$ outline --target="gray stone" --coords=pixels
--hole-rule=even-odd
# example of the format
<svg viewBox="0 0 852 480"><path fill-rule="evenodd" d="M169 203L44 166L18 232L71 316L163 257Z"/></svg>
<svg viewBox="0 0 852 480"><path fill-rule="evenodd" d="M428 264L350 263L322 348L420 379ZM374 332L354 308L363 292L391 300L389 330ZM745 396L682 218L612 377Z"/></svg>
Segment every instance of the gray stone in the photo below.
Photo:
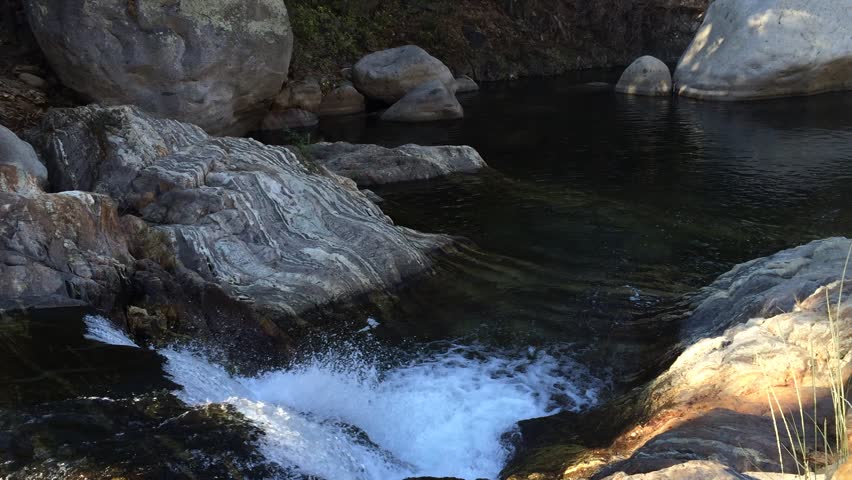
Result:
<svg viewBox="0 0 852 480"><path fill-rule="evenodd" d="M44 187L47 181L48 175L46 167L42 164L31 145L17 137L13 132L0 125L0 192L18 192L37 191Z"/></svg>
<svg viewBox="0 0 852 480"><path fill-rule="evenodd" d="M626 94L650 96L667 96L671 94L672 88L672 81L671 74L667 65L660 60L651 56L643 56L634 61L623 73L615 88L617 92Z"/></svg>
<svg viewBox="0 0 852 480"><path fill-rule="evenodd" d="M675 72L676 91L681 95L708 100L742 100L811 94L852 88L852 2L845 0L818 2L806 0L717 0L710 5L702 25L691 44L681 58Z"/></svg>
<svg viewBox="0 0 852 480"><path fill-rule="evenodd" d="M216 285L231 299L241 299L267 319L291 318L322 305L370 292L388 289L431 266L431 253L452 243L448 237L423 234L396 226L347 179L337 176L314 164L302 161L287 147L268 146L249 139L208 137L200 128L170 120L156 119L132 107L88 107L49 111L38 142L59 184L69 188L83 188L112 195L120 209L138 216L161 232L174 255L175 270L202 282Z"/></svg>
<svg viewBox="0 0 852 480"><path fill-rule="evenodd" d="M293 38L285 5L281 0L235 0L163 2L154 0L30 0L25 3L32 30L50 64L66 86L97 102L111 105L132 104L158 116L192 122L214 134L242 134L257 127L286 79L291 55Z"/></svg>
<svg viewBox="0 0 852 480"><path fill-rule="evenodd" d="M453 85L454 77L448 68L439 60L433 57L421 48L413 45L409 45L377 52L367 55L357 62L353 69L353 81L358 90L368 97L391 103L398 101L412 90L424 83L435 79L446 85Z"/></svg>
<svg viewBox="0 0 852 480"><path fill-rule="evenodd" d="M406 145L391 149L375 145L359 145L340 142L336 143L322 143L311 145L310 152L315 161L339 175L352 179L360 186L366 186L406 181L423 180L460 172L475 172L487 166L485 162L475 150L468 146L445 146L427 147L415 145Z"/></svg>
<svg viewBox="0 0 852 480"><path fill-rule="evenodd" d="M19 80L34 88L43 89L47 86L47 82L42 78L36 75L27 72L23 72L18 75Z"/></svg>
<svg viewBox="0 0 852 480"><path fill-rule="evenodd" d="M474 92L479 90L479 86L473 79L466 75L464 75L455 79L454 86L454 91L457 93L465 93Z"/></svg>
<svg viewBox="0 0 852 480"><path fill-rule="evenodd" d="M421 85L413 90L383 113L380 119L388 121L409 122L420 122L453 119L459 119L465 115L462 107L449 87L440 80L432 80Z"/></svg>
<svg viewBox="0 0 852 480"><path fill-rule="evenodd" d="M287 87L290 93L289 108L296 108L311 112L316 112L322 102L323 96L322 90L319 82L315 79L310 78L301 81L295 82Z"/></svg>
<svg viewBox="0 0 852 480"><path fill-rule="evenodd" d="M261 125L261 130L282 130L300 128L309 128L314 127L319 124L319 119L314 113L296 108L292 108L282 111L272 111L267 115Z"/></svg>
<svg viewBox="0 0 852 480"><path fill-rule="evenodd" d="M333 116L357 114L365 111L365 98L350 82L346 82L325 95L317 113L321 116Z"/></svg>

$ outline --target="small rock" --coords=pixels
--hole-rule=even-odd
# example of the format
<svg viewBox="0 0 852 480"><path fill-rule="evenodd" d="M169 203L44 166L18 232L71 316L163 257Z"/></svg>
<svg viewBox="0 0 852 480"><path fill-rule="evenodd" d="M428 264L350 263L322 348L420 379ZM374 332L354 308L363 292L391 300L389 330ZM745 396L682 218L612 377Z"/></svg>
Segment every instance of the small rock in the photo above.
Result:
<svg viewBox="0 0 852 480"><path fill-rule="evenodd" d="M353 81L358 90L368 97L391 103L398 101L414 89L426 82L433 80L437 80L447 85L452 85L454 78L448 67L421 48L413 45L409 45L377 52L367 55L357 62L353 69Z"/></svg>
<svg viewBox="0 0 852 480"><path fill-rule="evenodd" d="M464 114L462 107L451 90L440 80L432 80L421 85L413 90L383 113L380 119L388 121L411 122L419 122L463 118Z"/></svg>
<svg viewBox="0 0 852 480"><path fill-rule="evenodd" d="M634 61L624 72L615 88L616 92L634 95L657 96L667 96L671 94L672 88L672 81L671 74L668 67L660 60L651 56L643 56Z"/></svg>
<svg viewBox="0 0 852 480"><path fill-rule="evenodd" d="M300 128L309 128L314 127L319 124L319 119L314 113L304 110L296 108L293 108L282 111L274 111L269 113L262 122L261 129L267 131Z"/></svg>
<svg viewBox="0 0 852 480"><path fill-rule="evenodd" d="M456 93L463 93L474 92L479 90L479 86L473 79L466 75L464 75L455 79L455 83L454 85Z"/></svg>
<svg viewBox="0 0 852 480"><path fill-rule="evenodd" d="M311 112L316 112L322 101L323 96L320 84L316 79L309 78L304 80L292 83L289 88L290 96L289 107L293 108L297 108Z"/></svg>
<svg viewBox="0 0 852 480"><path fill-rule="evenodd" d="M46 167L42 164L32 146L19 138L10 130L0 125L0 191L19 192L34 190L38 191L46 184L48 175Z"/></svg>
<svg viewBox="0 0 852 480"><path fill-rule="evenodd" d="M43 89L47 86L47 82L42 78L38 76L31 73L25 72L18 75L19 80L34 88Z"/></svg>
<svg viewBox="0 0 852 480"><path fill-rule="evenodd" d="M352 68L350 67L345 67L347 68L342 68L339 73L340 73L341 77L348 81L352 81Z"/></svg>
<svg viewBox="0 0 852 480"><path fill-rule="evenodd" d="M345 82L340 86L331 91L323 100L317 112L321 116L326 116L347 115L359 113L365 111L365 98L350 82Z"/></svg>

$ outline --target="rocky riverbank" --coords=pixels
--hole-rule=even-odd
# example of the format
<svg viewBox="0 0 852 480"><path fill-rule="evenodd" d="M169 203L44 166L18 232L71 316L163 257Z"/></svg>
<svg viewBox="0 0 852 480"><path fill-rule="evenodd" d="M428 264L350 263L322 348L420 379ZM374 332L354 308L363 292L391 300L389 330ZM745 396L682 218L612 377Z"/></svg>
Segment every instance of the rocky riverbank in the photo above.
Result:
<svg viewBox="0 0 852 480"><path fill-rule="evenodd" d="M649 384L609 403L600 409L580 415L566 414L521 423L524 440L519 454L505 472L506 479L635 479L750 478L750 472L796 472L796 463L791 452L817 470L831 469L837 458L813 442L823 434L834 440L834 413L830 391L832 374L842 371L844 383L851 373L847 367L852 339L849 308L852 285L840 282L852 241L832 237L737 266L688 300L692 311L680 326L680 354L672 366ZM798 443L789 447L780 411L791 421L799 422L800 411L808 417L793 436L802 439L807 451L799 451ZM780 457L775 428L781 432L783 445Z"/></svg>
<svg viewBox="0 0 852 480"><path fill-rule="evenodd" d="M409 277L429 270L434 253L452 250L453 238L424 234L394 225L349 179L336 174L297 149L267 146L248 139L210 137L197 126L153 117L131 107L90 107L50 111L29 137L41 156L7 129L2 135L2 219L1 304L4 310L79 305L92 307L125 321L132 332L147 339L179 334L220 343L237 351L260 352L289 347L288 333L307 325L305 318L331 304L353 303L358 296L390 290ZM387 180L422 179L421 167L432 176L466 167L455 160L455 149L407 147L425 156L423 168L412 157L407 171L398 164ZM334 165L326 146L328 167L362 179L373 167L355 162ZM485 165L473 149L461 150L475 159L474 169Z"/></svg>

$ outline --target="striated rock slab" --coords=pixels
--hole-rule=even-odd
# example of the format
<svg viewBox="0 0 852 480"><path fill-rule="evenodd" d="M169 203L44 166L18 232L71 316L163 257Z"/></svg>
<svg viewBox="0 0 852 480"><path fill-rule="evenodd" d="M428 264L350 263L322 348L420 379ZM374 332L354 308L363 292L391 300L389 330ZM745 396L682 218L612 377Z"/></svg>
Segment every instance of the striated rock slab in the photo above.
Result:
<svg viewBox="0 0 852 480"><path fill-rule="evenodd" d="M37 139L50 170L53 184L60 189L84 189L111 196L122 210L138 216L164 234L175 255L176 268L220 287L230 298L241 299L273 317L297 315L318 306L375 290L387 289L432 265L429 253L452 243L448 237L423 234L396 226L348 180L304 163L288 148L267 146L248 139L208 137L200 128L170 120L159 120L130 107L82 107L48 112Z"/></svg>
<svg viewBox="0 0 852 480"><path fill-rule="evenodd" d="M37 192L44 186L47 180L47 170L38 158L31 145L18 138L12 131L0 125L0 191L7 192Z"/></svg>
<svg viewBox="0 0 852 480"><path fill-rule="evenodd" d="M259 124L287 77L292 50L293 38L286 6L281 0L231 0L164 2L149 0L29 0L25 2L32 30L47 59L66 86L97 102L112 105L133 104L159 116L195 123L214 134L243 134Z"/></svg>
<svg viewBox="0 0 852 480"><path fill-rule="evenodd" d="M337 174L352 179L361 187L388 183L429 179L459 172L474 172L486 167L486 163L471 146L444 146L428 147L410 144L391 149L375 145L363 145L338 142L314 144L310 146L311 155L315 161Z"/></svg>
<svg viewBox="0 0 852 480"><path fill-rule="evenodd" d="M852 2L845 0L826 2L816 2L805 0L717 0L710 5L702 25L691 44L681 58L674 75L676 90L680 95L711 100L742 100L812 94L852 88Z"/></svg>

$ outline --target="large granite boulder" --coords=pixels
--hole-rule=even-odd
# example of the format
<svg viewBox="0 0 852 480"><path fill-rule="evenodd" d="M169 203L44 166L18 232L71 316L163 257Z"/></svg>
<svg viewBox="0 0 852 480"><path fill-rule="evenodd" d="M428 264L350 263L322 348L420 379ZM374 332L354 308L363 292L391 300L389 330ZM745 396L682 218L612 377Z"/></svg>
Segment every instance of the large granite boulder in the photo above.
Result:
<svg viewBox="0 0 852 480"><path fill-rule="evenodd" d="M634 61L623 73L615 88L617 92L626 94L650 96L667 96L671 94L672 88L672 80L670 71L667 65L657 58L650 56L643 56Z"/></svg>
<svg viewBox="0 0 852 480"><path fill-rule="evenodd" d="M353 68L353 81L356 88L368 97L390 103L394 103L402 98L413 89L428 81L437 80L446 85L452 85L455 80L450 70L439 60L433 57L421 48L413 45L409 45L377 52L367 55L357 62Z"/></svg>
<svg viewBox="0 0 852 480"><path fill-rule="evenodd" d="M677 92L681 95L703 99L722 100L741 100L811 94L852 88L852 4L847 0L820 2L804 0L716 0L708 9L703 24L677 66L674 78Z"/></svg>
<svg viewBox="0 0 852 480"><path fill-rule="evenodd" d="M382 114L381 119L386 121L409 122L419 122L456 119L463 118L464 114L463 108L458 101L451 87L439 80L432 80L421 85L411 91Z"/></svg>
<svg viewBox="0 0 852 480"><path fill-rule="evenodd" d="M310 146L310 154L315 162L322 165L335 173L353 180L361 187L405 181L424 180L461 172L474 172L488 166L476 150L468 146L436 146L428 147L410 144L391 149L375 145L366 145L338 142L336 143L319 143Z"/></svg>
<svg viewBox="0 0 852 480"><path fill-rule="evenodd" d="M267 146L249 139L211 137L198 127L170 120L157 119L132 107L88 107L50 111L37 138L55 185L62 189L88 190L112 197L120 209L159 231L168 249L174 253L174 270L205 284L215 285L231 299L238 299L266 318L290 318L332 302L343 301L365 293L392 288L408 276L422 271L431 265L430 253L451 243L450 238L423 234L396 226L348 180L300 158L285 147Z"/></svg>
<svg viewBox="0 0 852 480"><path fill-rule="evenodd" d="M26 0L26 4L31 27L46 57L65 85L96 102L110 105L133 104L157 116L195 123L213 134L243 134L259 124L287 77L293 40L286 7L282 0L156 1L152 0Z"/></svg>
<svg viewBox="0 0 852 480"><path fill-rule="evenodd" d="M44 165L40 161L31 145L18 138L12 131L0 125L0 191L7 192L26 192L39 191L45 184L47 180L47 171Z"/></svg>

